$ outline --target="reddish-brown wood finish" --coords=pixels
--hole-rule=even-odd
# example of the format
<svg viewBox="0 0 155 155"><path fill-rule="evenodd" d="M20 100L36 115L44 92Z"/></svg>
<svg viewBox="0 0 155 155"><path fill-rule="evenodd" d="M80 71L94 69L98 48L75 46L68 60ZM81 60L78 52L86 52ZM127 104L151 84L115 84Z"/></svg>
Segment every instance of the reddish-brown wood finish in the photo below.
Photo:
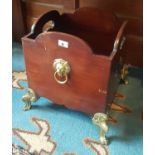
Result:
<svg viewBox="0 0 155 155"><path fill-rule="evenodd" d="M28 0L24 2L23 3L24 7L26 16L27 30L30 31L31 27L31 26L36 20L40 15L46 13L46 12L51 10L55 10L59 11L59 13L69 12L72 13L76 10L75 9L79 8L79 0L39 0L31 1L33 0Z"/></svg>
<svg viewBox="0 0 155 155"><path fill-rule="evenodd" d="M18 41L21 42L21 36L22 38L25 34L25 26L27 26L23 24L25 24L23 18L23 11L22 9L20 0L14 0L12 6L12 27L13 39L14 41Z"/></svg>
<svg viewBox="0 0 155 155"><path fill-rule="evenodd" d="M119 47L126 23L121 24L117 23L117 18L111 14L103 11L103 18L100 18L101 10L95 9L84 8L77 11L74 15L68 14L59 15L57 11L52 11L40 17L37 21L31 33L26 36L22 38L26 68L29 86L31 88L36 92L38 96L42 96L47 98L51 100L57 104L62 104L69 108L81 111L89 114L93 114L97 112L105 112L107 105L111 103L114 97L115 92L119 83L119 59L121 54ZM57 59L60 58L67 60L71 67L71 71L69 75L68 83L62 85L56 82L54 78L54 70L52 65L55 59ZM97 37L99 33L102 34L103 45L98 44L100 51L95 51L93 44L88 44L90 40L86 40L92 35L95 35L96 32ZM79 30L83 31L81 25L87 23L90 15L94 20L95 18L94 22L99 21L101 24L98 28L93 22L90 26L86 25L91 29L84 34L76 35L81 31ZM42 27L49 20L53 20L55 23L55 27L52 31L41 33ZM110 52L104 51L103 46L109 46L109 43L104 44L104 40L107 40L105 36L114 38L109 41L112 46ZM60 39L69 42L69 47L65 48L58 46L58 40ZM107 29L104 24L101 23L105 23L111 27L111 30ZM69 29L75 24L74 31ZM85 15L85 19L83 16L83 11L88 13ZM93 38L91 43L95 43L96 40ZM67 25L66 24L65 20L68 20ZM74 17L78 17L76 21Z"/></svg>
<svg viewBox="0 0 155 155"><path fill-rule="evenodd" d="M80 2L80 7L95 7L114 12L117 17L121 20L124 21L124 20L128 20L128 24L126 28L126 33L127 31L126 37L127 35L126 41L126 45L124 49L123 50L123 54L124 52L123 58L125 63L140 67L143 67L143 0L79 0Z"/></svg>
<svg viewBox="0 0 155 155"><path fill-rule="evenodd" d="M128 20L128 24L126 30L127 30L127 34L126 45L123 52L124 54L123 58L124 58L125 63L140 67L144 66L143 65L143 0L32 0L28 0L23 2L25 13L26 18L24 18L25 22L26 22L27 32L30 32L31 27L33 23L37 20L40 15L48 11L53 10L58 10L60 14L61 13L70 13L74 12L77 8L86 7L92 7L101 8L115 13L115 14L121 21ZM21 29L19 28L18 27L17 31Z"/></svg>

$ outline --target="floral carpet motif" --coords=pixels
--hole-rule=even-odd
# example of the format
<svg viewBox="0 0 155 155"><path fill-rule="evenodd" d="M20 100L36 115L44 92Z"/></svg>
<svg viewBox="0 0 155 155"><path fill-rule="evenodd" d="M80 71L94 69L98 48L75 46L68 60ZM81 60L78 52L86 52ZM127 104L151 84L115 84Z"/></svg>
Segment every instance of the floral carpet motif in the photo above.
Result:
<svg viewBox="0 0 155 155"><path fill-rule="evenodd" d="M32 120L33 124L37 125L39 129L39 131L35 133L35 132L28 131L20 129L13 128L13 134L17 136L27 147L27 151L31 153L32 154L37 155L37 154L41 155L42 153L46 153L50 155L53 155L55 150L57 147L57 145L51 137L52 136L48 135L49 130L51 130L50 125L46 120L42 120L38 118L32 118ZM97 155L108 155L108 151L107 147L100 143L89 138L85 138L84 140L84 144L93 151ZM62 155L76 155L76 153L65 153Z"/></svg>
<svg viewBox="0 0 155 155"><path fill-rule="evenodd" d="M24 71L14 71L12 74L12 86L17 89L24 89L24 87L20 85L20 81L27 81L27 79L26 72Z"/></svg>

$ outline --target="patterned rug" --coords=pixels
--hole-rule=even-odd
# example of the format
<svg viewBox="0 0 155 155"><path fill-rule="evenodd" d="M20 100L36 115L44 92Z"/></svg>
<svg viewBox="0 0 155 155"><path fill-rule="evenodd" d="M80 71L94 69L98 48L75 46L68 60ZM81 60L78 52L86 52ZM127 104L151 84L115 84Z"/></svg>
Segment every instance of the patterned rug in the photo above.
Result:
<svg viewBox="0 0 155 155"><path fill-rule="evenodd" d="M91 117L83 113L76 111L70 110L62 106L56 105L47 99L42 97L32 106L31 110L27 111L26 112L22 110L23 104L21 100L22 96L26 94L27 80L22 50L21 46L17 43L13 43L13 71L12 76L13 96L12 100L13 108L12 113L13 111L12 127L13 125L13 151L12 151L14 155L21 154L27 154L42 155L46 154L51 155L143 155L143 122L142 118L143 104L143 78L143 74L142 69L137 68L133 68L133 67L129 69L129 78L128 76L129 84L127 85L120 85L116 98L111 106L110 117L108 122L109 126L109 130L107 136L109 142L109 146L105 146L99 143L99 130L96 126L92 124Z"/></svg>

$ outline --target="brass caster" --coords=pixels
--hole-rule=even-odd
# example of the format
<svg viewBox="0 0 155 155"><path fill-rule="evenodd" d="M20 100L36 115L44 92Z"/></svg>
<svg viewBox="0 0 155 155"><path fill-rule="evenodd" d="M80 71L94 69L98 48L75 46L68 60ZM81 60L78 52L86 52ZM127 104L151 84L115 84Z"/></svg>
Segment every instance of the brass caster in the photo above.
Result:
<svg viewBox="0 0 155 155"><path fill-rule="evenodd" d="M128 65L124 64L121 70L120 75L120 84L124 84L127 85L129 83L127 79L126 80L128 73Z"/></svg>
<svg viewBox="0 0 155 155"><path fill-rule="evenodd" d="M96 113L92 119L92 122L100 128L100 135L99 139L101 144L106 145L108 144L108 140L106 138L106 136L105 136L108 131L108 125L107 124L108 118L107 114L101 113Z"/></svg>
<svg viewBox="0 0 155 155"><path fill-rule="evenodd" d="M36 102L37 101L39 97L35 94L34 90L33 90L29 88L28 89L28 93L22 97L22 102L23 100L24 104L23 110L26 111L30 109L31 107L31 102Z"/></svg>

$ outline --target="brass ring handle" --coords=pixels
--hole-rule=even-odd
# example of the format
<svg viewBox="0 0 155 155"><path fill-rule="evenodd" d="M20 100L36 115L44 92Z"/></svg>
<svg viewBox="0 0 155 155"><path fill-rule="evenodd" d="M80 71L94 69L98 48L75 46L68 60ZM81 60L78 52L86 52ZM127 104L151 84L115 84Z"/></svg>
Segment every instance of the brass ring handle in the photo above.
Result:
<svg viewBox="0 0 155 155"><path fill-rule="evenodd" d="M55 79L57 83L61 84L65 84L68 80L68 76L71 70L70 66L68 62L60 58L61 59L55 59L53 63L53 67L55 72L54 73L54 79ZM57 78L60 77L60 79L64 78L63 79L65 80L60 80Z"/></svg>
<svg viewBox="0 0 155 155"><path fill-rule="evenodd" d="M54 79L60 84L65 84L68 80L68 76L67 75L63 76L65 77L65 80L63 81L58 80L57 77L58 73L57 70L54 74Z"/></svg>

